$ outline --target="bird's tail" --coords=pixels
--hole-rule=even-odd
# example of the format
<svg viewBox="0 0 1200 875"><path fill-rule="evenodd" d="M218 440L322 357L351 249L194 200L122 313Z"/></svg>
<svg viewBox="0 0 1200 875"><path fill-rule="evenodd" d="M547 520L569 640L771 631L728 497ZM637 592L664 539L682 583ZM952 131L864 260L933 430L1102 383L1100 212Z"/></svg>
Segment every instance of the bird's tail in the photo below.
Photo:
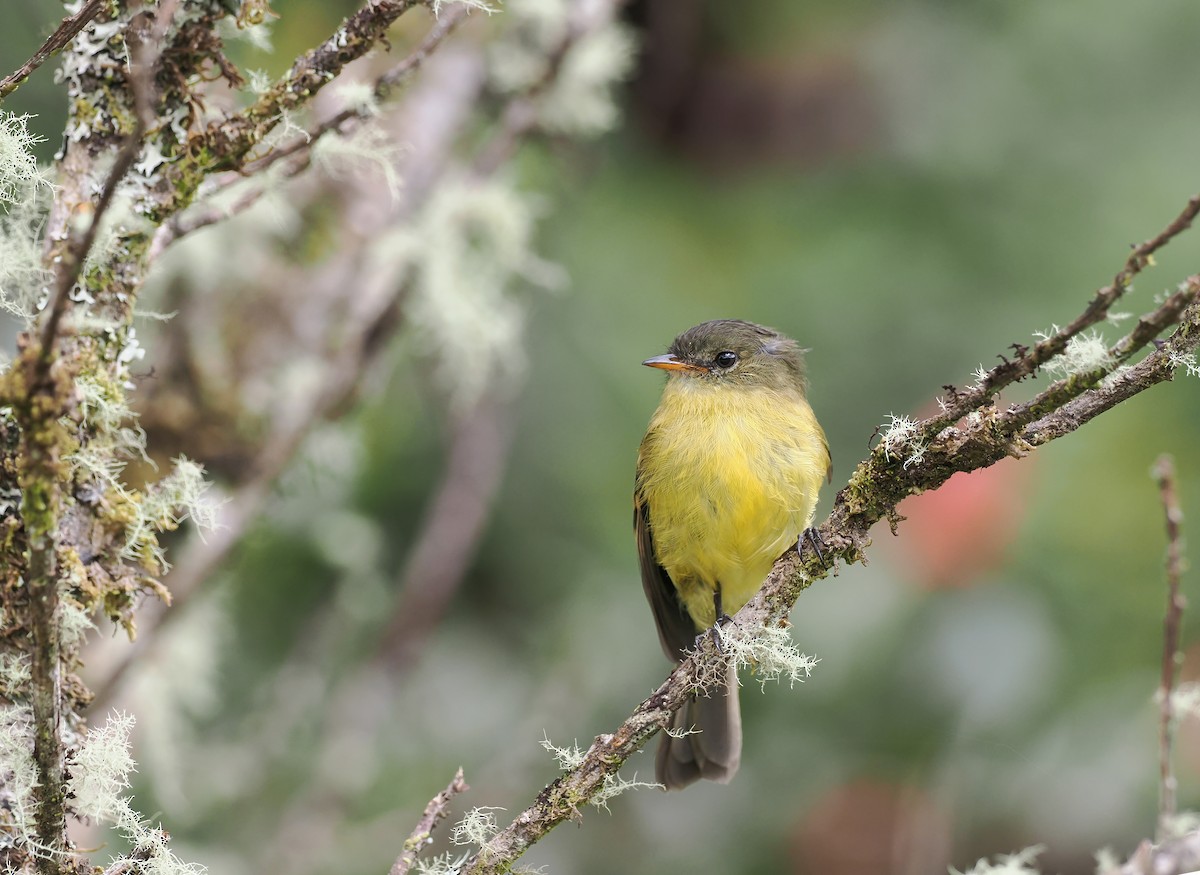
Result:
<svg viewBox="0 0 1200 875"><path fill-rule="evenodd" d="M668 789L680 789L702 778L725 784L732 779L740 764L742 736L736 666L730 666L725 683L709 696L695 698L677 712L672 721L672 731L687 733L678 738L663 732L656 759L656 780Z"/></svg>

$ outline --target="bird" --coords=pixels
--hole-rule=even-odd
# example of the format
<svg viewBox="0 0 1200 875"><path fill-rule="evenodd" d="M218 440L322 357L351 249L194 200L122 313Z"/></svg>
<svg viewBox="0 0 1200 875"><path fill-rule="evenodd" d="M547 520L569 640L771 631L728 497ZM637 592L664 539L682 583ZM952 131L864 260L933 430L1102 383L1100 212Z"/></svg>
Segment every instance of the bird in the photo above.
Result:
<svg viewBox="0 0 1200 875"><path fill-rule="evenodd" d="M811 525L821 485L831 479L831 458L826 437L808 402L804 352L796 341L771 328L742 320L724 319L701 323L677 336L667 352L642 362L668 374L662 396L639 448L634 489L634 526L642 581L664 653L678 663L695 644L698 636L735 613L756 594L774 563ZM727 784L739 769L742 737L736 666L731 665L721 688L694 698L672 716L671 732L663 732L656 758L656 780L670 791L703 779Z"/></svg>

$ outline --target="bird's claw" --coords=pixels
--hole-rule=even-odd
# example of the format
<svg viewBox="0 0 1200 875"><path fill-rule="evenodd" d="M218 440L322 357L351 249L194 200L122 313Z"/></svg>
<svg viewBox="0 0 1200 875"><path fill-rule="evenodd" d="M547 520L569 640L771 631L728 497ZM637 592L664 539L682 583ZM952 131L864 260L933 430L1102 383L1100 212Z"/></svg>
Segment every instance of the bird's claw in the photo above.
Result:
<svg viewBox="0 0 1200 875"><path fill-rule="evenodd" d="M829 564L826 559L822 548L828 549L828 545L825 544L818 531L812 527L808 527L798 536L796 547L797 553L801 553L803 543L807 541L815 553L822 567L828 568Z"/></svg>

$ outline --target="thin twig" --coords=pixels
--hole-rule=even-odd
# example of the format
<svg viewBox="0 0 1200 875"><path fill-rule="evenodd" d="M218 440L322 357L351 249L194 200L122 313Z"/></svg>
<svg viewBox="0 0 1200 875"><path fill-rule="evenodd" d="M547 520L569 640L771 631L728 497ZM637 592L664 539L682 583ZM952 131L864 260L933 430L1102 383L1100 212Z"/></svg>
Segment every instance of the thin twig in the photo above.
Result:
<svg viewBox="0 0 1200 875"><path fill-rule="evenodd" d="M437 824L447 816L449 805L453 798L469 789L465 781L461 766L447 787L436 795L427 805L422 816L404 843L403 850L389 870L389 875L406 875L416 861L420 848L429 843L433 831Z"/></svg>
<svg viewBox="0 0 1200 875"><path fill-rule="evenodd" d="M1106 318L1111 307L1128 289L1131 282L1146 266L1153 263L1153 255L1176 236L1189 228L1200 211L1200 195L1193 195L1179 214L1158 234L1135 247L1110 284L1098 290L1085 310L1068 325L1029 348L1021 347L1019 355L992 368L975 386L965 390L954 390L942 413L922 424L924 434L932 436L990 400L1005 387L1033 375L1039 367L1064 351L1069 341L1083 331Z"/></svg>
<svg viewBox="0 0 1200 875"><path fill-rule="evenodd" d="M352 132L347 126L350 122L364 123L370 116L358 107L350 107L340 111L293 141L247 163L225 183L217 187L205 197L210 200L228 189L245 183L247 177L259 176L282 160L290 159L276 177L283 179L294 178L307 169L312 161L312 149L322 137L333 131L343 135ZM148 257L152 262L172 243L200 229L234 217L254 206L275 183L267 182L246 191L229 207L220 207L210 203L200 203L183 212L174 214L155 234ZM464 5L455 5L440 16L434 26L414 51L376 79L372 90L376 101L386 100L402 84L418 71L424 62L453 31L466 20L469 8Z"/></svg>
<svg viewBox="0 0 1200 875"><path fill-rule="evenodd" d="M309 102L315 94L336 78L349 63L363 56L382 40L390 26L409 10L419 5L427 5L421 0L371 0L344 20L333 35L322 44L297 59L288 72L246 109L210 126L189 140L188 153L191 157L180 164L180 173L200 170L202 174L217 169L237 168L246 157L279 123L285 114ZM185 193L189 199L194 189Z"/></svg>
<svg viewBox="0 0 1200 875"><path fill-rule="evenodd" d="M19 68L0 81L0 102L19 87L37 69L55 53L63 48L106 7L105 0L87 0L75 14L63 19L59 26L47 39L34 55Z"/></svg>
<svg viewBox="0 0 1200 875"><path fill-rule="evenodd" d="M1186 602L1180 590L1183 563L1181 525L1183 517L1176 490L1174 461L1170 455L1164 454L1159 457L1153 468L1153 474L1158 483L1165 519L1167 542L1165 565L1168 592L1165 616L1160 689L1160 727L1159 750L1160 780L1159 795L1158 838L1161 842L1170 836L1170 823L1176 813L1176 791L1177 785L1172 766L1172 754L1174 719L1172 697L1174 693L1176 674L1181 658L1179 647L1181 621Z"/></svg>
<svg viewBox="0 0 1200 875"><path fill-rule="evenodd" d="M584 21L581 10L589 4L577 4L568 21L560 41L546 57L546 67L542 74L532 85L510 98L505 107L496 130L478 151L473 166L474 174L479 177L491 176L511 158L521 141L537 129L539 122L539 100L556 79L567 56L579 39L597 25L601 10L593 8L593 18ZM605 11L611 15L615 2Z"/></svg>
<svg viewBox="0 0 1200 875"><path fill-rule="evenodd" d="M418 657L431 630L436 627L463 579L485 529L491 507L502 479L512 438L511 405L500 404L486 391L481 401L454 425L451 445L442 476L400 575L400 596L383 639L380 657L392 672L404 671Z"/></svg>
<svg viewBox="0 0 1200 875"><path fill-rule="evenodd" d="M1145 347L1168 327L1179 322L1183 312L1200 294L1200 276L1191 276L1154 311L1140 317L1133 330L1108 349L1105 364L1090 372L1073 374L1055 382L1027 402L1007 408L1002 418L1007 429L1011 432L1062 406L1066 401L1079 395L1113 373L1136 353Z"/></svg>
<svg viewBox="0 0 1200 875"><path fill-rule="evenodd" d="M413 52L376 79L372 91L375 100L383 101L389 98L396 88L418 71L423 63L452 32L466 20L469 10L466 5L458 4L448 9L439 18L426 36ZM302 151L308 151L324 134L335 130L340 131L343 124L353 119L362 120L366 117L361 109L356 107L347 107L311 129L291 143L245 164L241 172L250 175L256 174L268 168L281 159Z"/></svg>

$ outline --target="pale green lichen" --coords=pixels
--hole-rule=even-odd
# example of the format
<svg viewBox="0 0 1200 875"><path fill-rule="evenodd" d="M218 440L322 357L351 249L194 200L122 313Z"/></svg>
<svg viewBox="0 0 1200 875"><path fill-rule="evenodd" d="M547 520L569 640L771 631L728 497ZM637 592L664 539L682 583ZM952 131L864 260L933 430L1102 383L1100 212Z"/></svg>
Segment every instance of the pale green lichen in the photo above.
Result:
<svg viewBox="0 0 1200 875"><path fill-rule="evenodd" d="M40 187L51 187L45 172L38 164L33 150L43 140L28 130L29 115L17 115L0 109L0 204L15 205L24 202L30 191Z"/></svg>
<svg viewBox="0 0 1200 875"><path fill-rule="evenodd" d="M739 667L749 667L763 686L768 682L786 679L791 687L808 679L819 660L800 651L795 646L788 631L782 627L772 626L753 628L744 628L738 625L717 626L722 649L729 654L732 662Z"/></svg>
<svg viewBox="0 0 1200 875"><path fill-rule="evenodd" d="M1183 368L1186 374L1193 377L1200 377L1200 364L1195 353L1189 353L1171 352L1168 357L1168 362L1173 369Z"/></svg>
<svg viewBox="0 0 1200 875"><path fill-rule="evenodd" d="M539 99L539 122L546 129L570 135L593 136L612 128L618 116L618 110L612 97L613 86L627 75L632 66L635 42L629 30L611 19L596 22L575 40L559 62L560 66ZM490 58L492 80L500 91L512 93L528 90L545 81L551 61L570 32L580 25L571 17L584 14L582 8L565 0L508 0L505 10L511 23L504 37L494 45Z"/></svg>
<svg viewBox="0 0 1200 875"><path fill-rule="evenodd" d="M636 772L633 779L626 779L618 774L606 775L599 790L588 800L589 804L607 811L609 800L631 789L648 788L662 789L662 784L637 781ZM576 769L585 762L586 754L577 744L566 747L556 746L544 735L541 746L553 756L560 769L566 772Z"/></svg>
<svg viewBox="0 0 1200 875"><path fill-rule="evenodd" d="M0 110L0 309L26 319L31 317L39 301L45 298L50 275L43 265L42 234L45 213L53 187L36 160L33 149L40 140L27 129L29 116L12 114Z"/></svg>
<svg viewBox="0 0 1200 875"><path fill-rule="evenodd" d="M889 460L896 458L903 458L903 467L906 469L913 465L918 464L923 460L926 446L916 438L917 432L917 422L908 416L898 416L890 414L888 423L881 432L881 442L885 456Z"/></svg>
<svg viewBox="0 0 1200 875"><path fill-rule="evenodd" d="M459 875L470 855L466 854L455 856L449 851L431 858L425 859L417 859L414 865L414 870L422 875Z"/></svg>
<svg viewBox="0 0 1200 875"><path fill-rule="evenodd" d="M131 733L135 722L133 716L122 712L113 712L103 726L92 726L74 756L70 788L75 797L74 806L80 814L110 824L119 821L128 809L128 802L123 794L130 786L129 774L135 770L135 763L129 753Z"/></svg>
<svg viewBox="0 0 1200 875"><path fill-rule="evenodd" d="M456 845L462 846L471 844L480 845L485 843L497 833L499 828L495 816L492 812L506 810L502 808L491 806L484 806L471 809L464 816L451 830L451 841Z"/></svg>
<svg viewBox="0 0 1200 875"><path fill-rule="evenodd" d="M1077 335L1069 339L1063 352L1042 366L1045 372L1054 377L1063 378L1090 373L1094 371L1112 368L1114 361L1107 344L1099 333L1094 331Z"/></svg>
<svg viewBox="0 0 1200 875"><path fill-rule="evenodd" d="M403 151L389 133L376 125L367 123L348 136L323 136L313 144L311 151L313 165L333 179L363 179L364 172L378 178L393 199L399 196L402 183L396 166Z"/></svg>
<svg viewBox="0 0 1200 875"><path fill-rule="evenodd" d="M70 760L70 789L74 797L73 805L79 813L116 828L122 833L132 849L129 854L113 861L109 871L127 871L120 865L127 862L128 870L155 875L202 875L206 867L180 860L168 846L169 835L159 827L155 827L132 807L132 799L124 794L130 786L130 776L136 765L130 754L130 737L134 724L133 716L118 712L111 714L103 726L92 727Z"/></svg>
<svg viewBox="0 0 1200 875"><path fill-rule="evenodd" d="M33 837L36 833L35 823L36 803L33 795L37 782L37 768L32 756L33 741L31 728L32 716L27 709L11 706L0 708L0 801L12 823L11 831L6 830L18 843L23 844L37 854L37 849L33 847Z"/></svg>
<svg viewBox="0 0 1200 875"><path fill-rule="evenodd" d="M971 869L964 872L951 867L949 871L955 875L1039 875L1039 870L1033 866L1034 861L1044 850L1044 846L1038 845L1023 850L1016 854L997 856L994 862L990 862L986 859L980 859Z"/></svg>
<svg viewBox="0 0 1200 875"><path fill-rule="evenodd" d="M585 757L585 752L581 750L576 743L568 747L555 746L544 732L543 740L539 744L553 756L560 769L564 771L570 771L581 765Z"/></svg>
<svg viewBox="0 0 1200 875"><path fill-rule="evenodd" d="M399 282L410 281L413 289L405 300L410 336L420 349L434 357L434 376L448 391L455 407L470 406L484 391L522 374L525 362L521 355L526 304L516 291L520 281L545 288L557 288L564 282L561 270L537 257L532 248L535 212L530 202L505 182L449 178L440 186L413 227L379 239L371 253L380 275L399 274Z"/></svg>
<svg viewBox="0 0 1200 875"><path fill-rule="evenodd" d="M497 6L487 0L433 0L432 6L432 10L436 18L440 15L441 11L449 4L456 4L481 11L489 15L497 11Z"/></svg>
<svg viewBox="0 0 1200 875"><path fill-rule="evenodd" d="M17 652L6 651L0 653L0 695L10 699L18 695L27 695L31 675L30 660L28 654Z"/></svg>
<svg viewBox="0 0 1200 875"><path fill-rule="evenodd" d="M163 551L157 540L157 533L173 530L190 517L200 528L211 528L215 522L216 505L205 496L211 484L204 479L204 467L184 457L179 457L168 475L152 485L136 500L137 514L127 527L125 548L121 552L125 558L145 562L149 559L162 568L168 567Z"/></svg>

